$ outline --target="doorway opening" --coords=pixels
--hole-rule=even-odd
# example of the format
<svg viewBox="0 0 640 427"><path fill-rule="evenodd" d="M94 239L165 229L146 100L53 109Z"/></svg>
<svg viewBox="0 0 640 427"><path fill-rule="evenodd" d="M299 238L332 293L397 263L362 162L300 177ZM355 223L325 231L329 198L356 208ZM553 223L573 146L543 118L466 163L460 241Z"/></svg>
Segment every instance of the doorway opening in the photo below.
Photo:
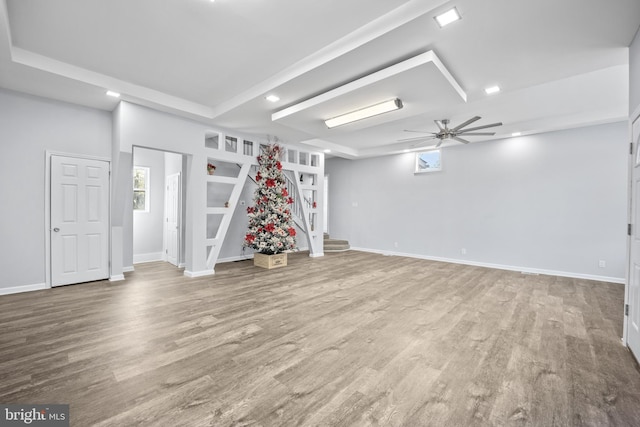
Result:
<svg viewBox="0 0 640 427"><path fill-rule="evenodd" d="M186 156L182 154L136 146L133 150L133 200L132 204L133 214L133 264L161 261L167 262L179 268L184 268L184 229L185 207L184 203L185 185Z"/></svg>

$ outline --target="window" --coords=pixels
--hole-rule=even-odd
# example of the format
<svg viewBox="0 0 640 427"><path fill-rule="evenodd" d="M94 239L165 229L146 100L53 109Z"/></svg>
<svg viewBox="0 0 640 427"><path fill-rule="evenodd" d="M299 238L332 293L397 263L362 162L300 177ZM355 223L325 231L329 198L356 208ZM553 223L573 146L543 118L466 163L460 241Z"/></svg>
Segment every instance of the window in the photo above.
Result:
<svg viewBox="0 0 640 427"><path fill-rule="evenodd" d="M441 171L441 152L440 148L435 150L432 150L421 152L416 153L415 173L420 173L437 171Z"/></svg>
<svg viewBox="0 0 640 427"><path fill-rule="evenodd" d="M150 169L147 167L134 166L133 173L133 210L136 211L149 212L149 181Z"/></svg>

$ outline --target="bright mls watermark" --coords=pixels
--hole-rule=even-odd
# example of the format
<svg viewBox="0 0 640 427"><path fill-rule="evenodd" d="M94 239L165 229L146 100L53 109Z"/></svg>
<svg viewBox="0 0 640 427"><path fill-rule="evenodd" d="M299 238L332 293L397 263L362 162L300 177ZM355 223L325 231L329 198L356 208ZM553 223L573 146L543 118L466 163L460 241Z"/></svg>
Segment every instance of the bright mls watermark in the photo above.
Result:
<svg viewBox="0 0 640 427"><path fill-rule="evenodd" d="M28 404L0 404L0 426L26 426L53 427L69 427L69 405L65 404L40 404L36 405Z"/></svg>

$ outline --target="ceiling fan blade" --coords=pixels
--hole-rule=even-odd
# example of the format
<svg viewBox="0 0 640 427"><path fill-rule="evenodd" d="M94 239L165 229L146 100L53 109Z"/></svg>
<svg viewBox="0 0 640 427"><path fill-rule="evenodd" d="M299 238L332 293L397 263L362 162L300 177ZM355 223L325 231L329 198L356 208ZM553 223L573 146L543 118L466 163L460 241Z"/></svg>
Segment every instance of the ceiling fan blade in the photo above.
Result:
<svg viewBox="0 0 640 427"><path fill-rule="evenodd" d="M436 137L432 136L424 136L420 137L406 138L397 140L397 142L403 142L420 141L424 140L424 141L433 139Z"/></svg>
<svg viewBox="0 0 640 427"><path fill-rule="evenodd" d="M438 127L440 131L444 130L444 128L443 124L441 120L434 120L435 123Z"/></svg>
<svg viewBox="0 0 640 427"><path fill-rule="evenodd" d="M421 133L430 134L437 134L434 132L425 131L415 130L409 130L405 129L402 131L407 132Z"/></svg>
<svg viewBox="0 0 640 427"><path fill-rule="evenodd" d="M476 121L481 119L481 117L480 116L476 116L459 125L453 128L452 131L457 131L463 128Z"/></svg>
<svg viewBox="0 0 640 427"><path fill-rule="evenodd" d="M435 146L435 148L439 148L442 144L443 143L443 139L439 139L439 140Z"/></svg>
<svg viewBox="0 0 640 427"><path fill-rule="evenodd" d="M495 132L471 132L469 133L465 131L461 131L457 133L457 135L468 136L468 135L473 136L490 136L495 135Z"/></svg>
<svg viewBox="0 0 640 427"><path fill-rule="evenodd" d="M483 129L492 127L501 126L502 124L502 122L497 122L499 123L496 123L480 126L466 129L466 130L463 131L466 132Z"/></svg>
<svg viewBox="0 0 640 427"><path fill-rule="evenodd" d="M471 141L468 141L464 139L460 138L456 136L452 136L451 139L453 139L459 142L466 144L467 144Z"/></svg>

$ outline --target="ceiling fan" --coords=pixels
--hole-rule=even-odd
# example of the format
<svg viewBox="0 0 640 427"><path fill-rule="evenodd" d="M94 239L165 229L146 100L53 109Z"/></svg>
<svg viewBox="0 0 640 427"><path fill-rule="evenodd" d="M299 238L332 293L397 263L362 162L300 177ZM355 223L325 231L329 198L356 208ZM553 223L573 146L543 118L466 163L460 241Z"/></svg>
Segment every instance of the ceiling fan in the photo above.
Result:
<svg viewBox="0 0 640 427"><path fill-rule="evenodd" d="M451 139L466 144L471 142L459 136L490 136L495 135L495 132L475 132L475 131L492 127L501 126L501 122L480 126L464 129L467 126L481 119L481 116L476 116L455 127L449 128L448 126L450 122L448 119L438 120L434 121L439 128L439 132L431 132L415 130L405 130L405 132L412 132L428 134L424 136L411 138L401 139L397 141L399 142L415 141L419 143L434 139L439 139L435 147L438 148L442 144L444 140Z"/></svg>

